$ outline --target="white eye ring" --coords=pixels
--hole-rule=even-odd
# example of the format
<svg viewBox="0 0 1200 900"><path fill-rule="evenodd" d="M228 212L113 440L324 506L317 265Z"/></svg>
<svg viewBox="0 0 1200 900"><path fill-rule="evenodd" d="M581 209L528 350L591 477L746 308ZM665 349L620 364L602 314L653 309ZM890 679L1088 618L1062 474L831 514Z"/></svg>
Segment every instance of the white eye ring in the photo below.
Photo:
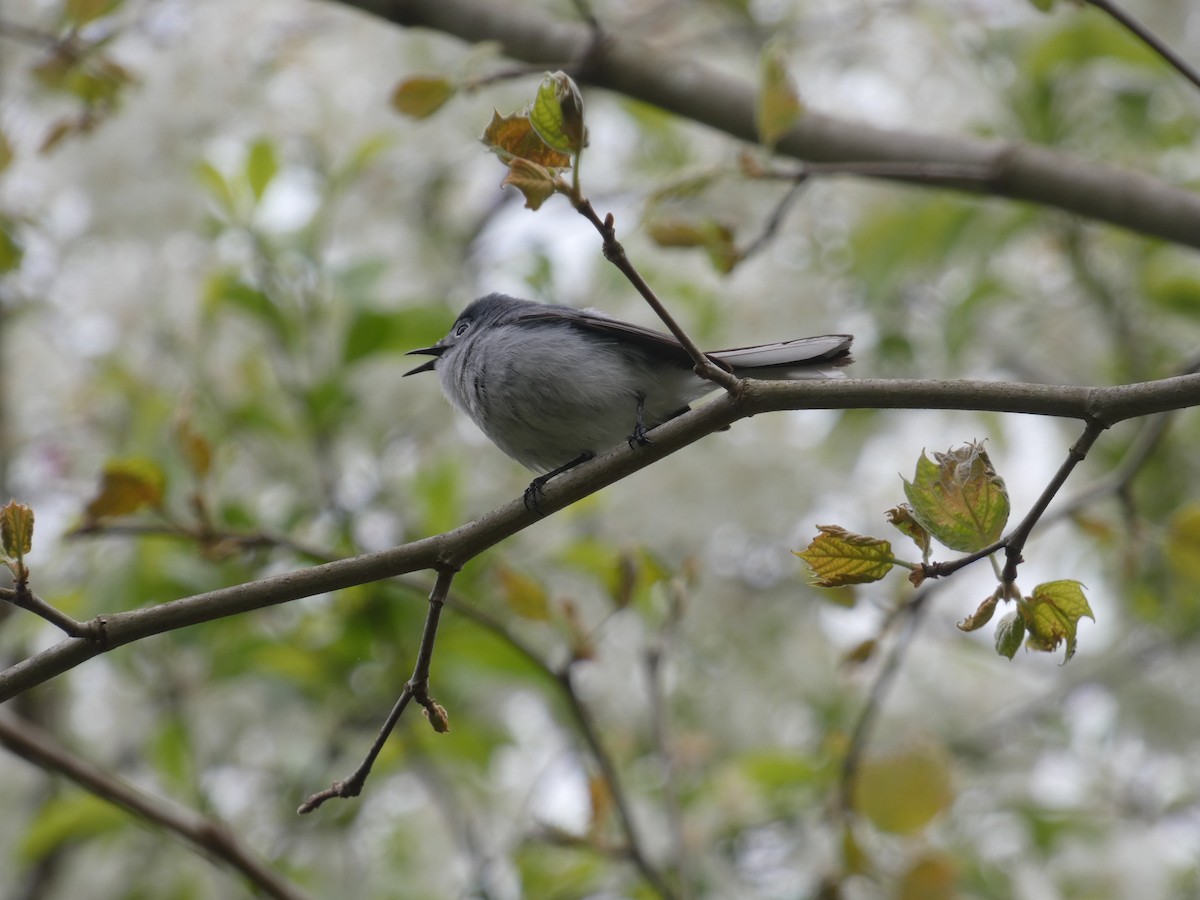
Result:
<svg viewBox="0 0 1200 900"><path fill-rule="evenodd" d="M455 336L460 336L466 332L470 326L470 322L462 322L456 327L455 332Z"/></svg>

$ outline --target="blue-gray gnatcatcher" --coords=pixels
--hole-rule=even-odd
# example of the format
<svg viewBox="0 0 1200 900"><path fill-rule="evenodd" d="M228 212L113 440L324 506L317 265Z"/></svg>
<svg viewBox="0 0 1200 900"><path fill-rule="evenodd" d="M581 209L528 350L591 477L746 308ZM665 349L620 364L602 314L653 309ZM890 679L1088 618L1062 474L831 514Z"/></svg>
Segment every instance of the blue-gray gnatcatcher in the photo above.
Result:
<svg viewBox="0 0 1200 900"><path fill-rule="evenodd" d="M408 352L435 357L404 374L435 371L448 401L467 414L495 445L525 467L546 474L534 481L526 495L527 506L549 478L623 442L647 442L646 431L686 411L690 403L715 389L715 384L694 374L692 358L674 337L588 310L534 302L494 293L473 301L460 315L447 335L432 346ZM850 363L851 335L835 334L707 353L708 358L740 377L791 379L838 377L837 367Z"/></svg>

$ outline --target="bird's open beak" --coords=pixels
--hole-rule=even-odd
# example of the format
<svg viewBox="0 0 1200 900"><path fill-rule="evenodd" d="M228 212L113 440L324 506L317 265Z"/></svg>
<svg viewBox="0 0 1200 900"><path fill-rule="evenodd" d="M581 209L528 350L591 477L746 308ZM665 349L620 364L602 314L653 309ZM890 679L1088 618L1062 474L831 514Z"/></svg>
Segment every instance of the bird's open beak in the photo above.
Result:
<svg viewBox="0 0 1200 900"><path fill-rule="evenodd" d="M406 352L406 355L429 355L435 357L405 373L403 377L422 372L433 371L438 359L445 352L446 347L438 345L434 345L427 348L416 349Z"/></svg>

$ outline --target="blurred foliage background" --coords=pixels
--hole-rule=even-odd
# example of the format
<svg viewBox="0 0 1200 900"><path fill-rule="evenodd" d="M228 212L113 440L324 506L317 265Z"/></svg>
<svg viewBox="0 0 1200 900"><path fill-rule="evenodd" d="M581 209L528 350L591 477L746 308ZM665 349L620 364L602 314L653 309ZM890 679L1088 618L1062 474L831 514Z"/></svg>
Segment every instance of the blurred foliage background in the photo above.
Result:
<svg viewBox="0 0 1200 900"><path fill-rule="evenodd" d="M1200 422L1180 413L1128 485L1035 532L1020 581L1082 580L1097 622L1083 622L1076 659L1021 652L1012 663L955 627L991 590L991 573L966 571L942 586L914 627L893 627L911 588L902 581L821 594L793 554L826 522L878 534L920 452L983 439L1019 514L1037 497L1080 429L1073 423L992 414L810 411L760 417L717 435L533 527L473 562L455 583L456 601L485 615L447 611L433 669L433 692L450 713L452 733L438 736L415 714L402 721L362 796L297 819L297 803L355 766L412 668L429 583L375 584L156 637L102 656L10 704L84 757L139 786L219 819L315 897L655 897L623 852L619 812L584 730L592 728L615 765L644 850L681 897L1179 898L1200 896L1200 725L1194 638L1200 619ZM590 307L653 325L650 311L602 257L596 233L558 197L531 214L476 139L492 116L524 105L541 73L464 91L426 121L400 117L388 103L397 82L416 73L481 77L509 66L493 49L394 26L328 2L70 2L7 6L0 32L0 490L36 510L32 588L78 619L129 609L442 532L517 496L529 478L448 408L432 379L401 380L403 351L436 341L469 299L492 290ZM857 334L855 375L1110 384L1168 376L1193 362L1200 342L1200 264L1192 251L1027 205L845 177L816 178L799 192L773 239L726 274L701 250L657 246L654 222L712 223L744 249L761 233L787 186L744 177L733 140L636 102L585 88L590 136L584 187L600 212L612 211L632 259L701 344L723 347L835 330ZM763 43L772 41L808 107L877 125L1031 142L1126 166L1187 187L1200 181L1200 93L1097 11L1060 3L1048 15L1021 1L594 2L603 26L756 79ZM246 884L181 843L12 756L0 757L0 897L248 897ZM838 805L841 764L889 649L905 649L865 746L853 812ZM1188 59L1200 62L1200 12L1183 0L1128 3ZM1107 433L1064 493L1069 498L1115 470L1147 425L1136 421ZM34 616L0 608L0 656L11 663L59 638ZM131 515L101 487L123 471L151 492ZM546 17L577 18L571 3L545 2ZM49 42L75 28L82 54Z"/></svg>

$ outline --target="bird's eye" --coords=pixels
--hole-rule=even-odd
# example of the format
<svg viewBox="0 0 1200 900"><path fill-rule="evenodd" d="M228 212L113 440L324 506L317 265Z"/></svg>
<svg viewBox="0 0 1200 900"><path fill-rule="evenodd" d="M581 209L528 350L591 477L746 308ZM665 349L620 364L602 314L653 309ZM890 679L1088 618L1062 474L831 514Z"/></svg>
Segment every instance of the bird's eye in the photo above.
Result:
<svg viewBox="0 0 1200 900"><path fill-rule="evenodd" d="M459 323L456 327L454 333L456 337L461 336L470 328L470 321L465 321Z"/></svg>

